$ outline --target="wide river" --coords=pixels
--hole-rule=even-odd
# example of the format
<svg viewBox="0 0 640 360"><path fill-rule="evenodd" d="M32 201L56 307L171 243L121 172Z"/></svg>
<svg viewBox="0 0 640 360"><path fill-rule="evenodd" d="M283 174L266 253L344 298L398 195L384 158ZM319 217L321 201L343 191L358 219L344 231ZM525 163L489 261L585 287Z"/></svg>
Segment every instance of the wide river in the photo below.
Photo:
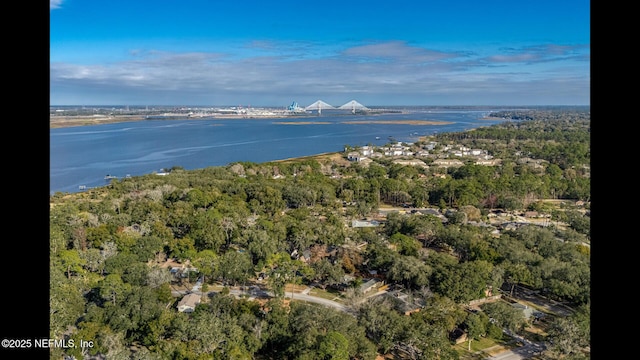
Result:
<svg viewBox="0 0 640 360"><path fill-rule="evenodd" d="M498 123L503 121L482 119L493 110L431 110L417 109L402 113L371 115L345 115L327 114L298 118L208 119L154 120L50 129L50 192L77 192L84 188L106 185L105 175L120 177L142 175L177 166L190 170L212 166L220 166L239 161L258 163L344 150L344 146L385 145L392 138L398 141L409 142L417 141L420 136L446 132L457 132ZM448 122L450 124L424 125L406 124L411 120Z"/></svg>

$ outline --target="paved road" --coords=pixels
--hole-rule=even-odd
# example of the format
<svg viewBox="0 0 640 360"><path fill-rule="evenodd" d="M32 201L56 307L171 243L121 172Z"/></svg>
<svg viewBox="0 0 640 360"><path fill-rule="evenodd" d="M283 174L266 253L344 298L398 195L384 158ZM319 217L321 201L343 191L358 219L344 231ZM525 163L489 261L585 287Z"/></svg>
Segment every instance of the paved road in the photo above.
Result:
<svg viewBox="0 0 640 360"><path fill-rule="evenodd" d="M519 286L516 286L516 290L514 294L513 298L518 299L524 300L532 303L543 308L547 312L549 312L559 316L569 316L573 311L569 308L556 301L549 299L533 294L529 294L527 290ZM505 295L509 295L507 292Z"/></svg>
<svg viewBox="0 0 640 360"><path fill-rule="evenodd" d="M542 344L536 343L532 343L521 347L500 353L485 359L490 360L514 360L527 359L532 357L540 353L544 348Z"/></svg>
<svg viewBox="0 0 640 360"><path fill-rule="evenodd" d="M334 308L341 311L346 312L350 311L348 307L338 302L315 296L302 293L294 293L293 300L305 301L315 303ZM256 297L269 298L274 297L273 293L269 291L265 291L256 286L252 286L248 290L230 289L230 294L237 296L247 295ZM188 291L172 291L172 296L180 296L185 295ZM194 287L195 290L189 292L201 295L203 293ZM210 296L218 293L217 291L210 291L206 294ZM291 298L291 293L286 291L285 296L287 298Z"/></svg>
<svg viewBox="0 0 640 360"><path fill-rule="evenodd" d="M330 300L310 295L299 293L294 293L293 300L297 300L315 303L323 305L328 307L332 307L338 310L345 312L349 312L349 308L340 303ZM290 293L285 296L291 298Z"/></svg>
<svg viewBox="0 0 640 360"><path fill-rule="evenodd" d="M492 360L514 360L527 359L541 353L545 348L545 347L542 343L529 341L518 335L514 334L507 330L503 330L506 334L514 338L524 344L523 346L499 353L485 359Z"/></svg>

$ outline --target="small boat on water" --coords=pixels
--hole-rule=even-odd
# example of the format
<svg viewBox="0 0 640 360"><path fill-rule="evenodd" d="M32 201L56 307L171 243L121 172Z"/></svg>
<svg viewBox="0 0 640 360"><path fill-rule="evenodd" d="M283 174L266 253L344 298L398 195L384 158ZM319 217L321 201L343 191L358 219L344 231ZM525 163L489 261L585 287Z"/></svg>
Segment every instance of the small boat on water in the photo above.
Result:
<svg viewBox="0 0 640 360"><path fill-rule="evenodd" d="M117 176L115 176L107 174L104 178L106 180L117 179Z"/></svg>

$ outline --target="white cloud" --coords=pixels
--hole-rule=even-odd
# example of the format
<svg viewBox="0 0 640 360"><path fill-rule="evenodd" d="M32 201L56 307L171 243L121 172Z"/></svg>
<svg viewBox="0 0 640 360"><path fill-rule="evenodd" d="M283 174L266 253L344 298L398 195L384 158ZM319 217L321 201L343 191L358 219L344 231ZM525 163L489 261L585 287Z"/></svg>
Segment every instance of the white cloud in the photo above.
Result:
<svg viewBox="0 0 640 360"><path fill-rule="evenodd" d="M60 8L63 1L64 0L50 0L50 10L56 9Z"/></svg>
<svg viewBox="0 0 640 360"><path fill-rule="evenodd" d="M97 100L92 102L132 103L133 99L150 103L164 102L199 104L235 104L239 102L268 105L283 104L293 97L301 104L310 103L320 98L330 103L342 103L353 98L364 104L380 104L388 101L420 103L446 102L499 104L508 98L527 99L527 94L537 94L539 99L532 96L529 101L538 101L542 104L588 98L589 78L588 63L570 58L568 49L544 46L525 49L502 49L486 56L464 52L441 52L394 42L359 46L327 53L322 56L296 56L298 50L284 47L274 52L272 44L253 42L251 53L238 57L238 52L199 52L177 53L143 50L130 51L131 60L97 65L85 65L55 62L50 64L50 76L52 101L62 101L64 91L70 94L85 93Z"/></svg>

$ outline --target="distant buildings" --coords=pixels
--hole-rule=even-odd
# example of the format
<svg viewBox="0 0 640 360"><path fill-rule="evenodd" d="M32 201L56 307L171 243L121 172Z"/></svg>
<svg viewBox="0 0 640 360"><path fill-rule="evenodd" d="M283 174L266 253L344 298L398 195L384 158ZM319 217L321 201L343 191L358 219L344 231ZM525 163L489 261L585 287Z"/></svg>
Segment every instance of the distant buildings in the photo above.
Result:
<svg viewBox="0 0 640 360"><path fill-rule="evenodd" d="M355 149L349 149L347 156L348 161L357 162L367 165L373 158L379 158L386 157L397 158L393 162L397 164L415 166L419 166L427 169L431 166L444 168L455 167L459 167L465 164L462 159L456 159L451 157L463 157L469 159L475 159L474 164L488 166L496 166L501 164L501 159L494 159L486 150L476 149L471 149L464 146L448 145L438 147L438 142L432 141L418 147L412 143L407 143L399 142L392 144L378 147L374 146L365 146ZM434 159L429 164L419 159Z"/></svg>

